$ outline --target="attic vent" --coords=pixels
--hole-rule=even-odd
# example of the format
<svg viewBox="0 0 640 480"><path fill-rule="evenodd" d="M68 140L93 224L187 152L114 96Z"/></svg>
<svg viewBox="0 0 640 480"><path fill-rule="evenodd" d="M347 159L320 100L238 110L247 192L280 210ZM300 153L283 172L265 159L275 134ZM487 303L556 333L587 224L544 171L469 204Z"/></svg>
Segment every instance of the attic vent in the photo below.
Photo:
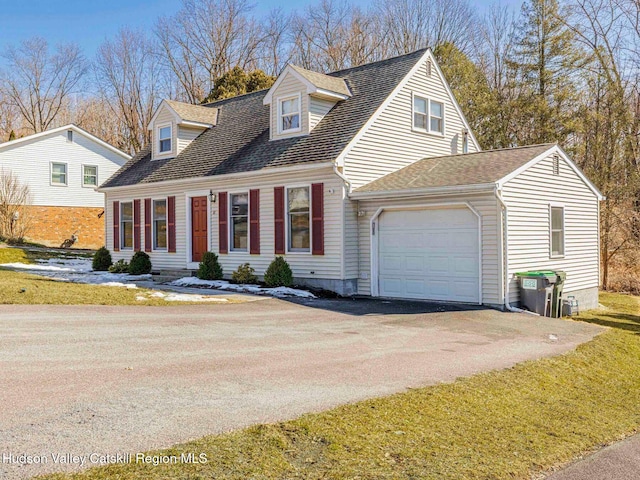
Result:
<svg viewBox="0 0 640 480"><path fill-rule="evenodd" d="M432 72L432 63L429 59L426 63L426 69L427 77L430 77Z"/></svg>
<svg viewBox="0 0 640 480"><path fill-rule="evenodd" d="M68 130L67 133L67 141L69 142L73 142L73 132L72 130Z"/></svg>
<svg viewBox="0 0 640 480"><path fill-rule="evenodd" d="M553 175L559 175L559 158L556 154L553 158Z"/></svg>

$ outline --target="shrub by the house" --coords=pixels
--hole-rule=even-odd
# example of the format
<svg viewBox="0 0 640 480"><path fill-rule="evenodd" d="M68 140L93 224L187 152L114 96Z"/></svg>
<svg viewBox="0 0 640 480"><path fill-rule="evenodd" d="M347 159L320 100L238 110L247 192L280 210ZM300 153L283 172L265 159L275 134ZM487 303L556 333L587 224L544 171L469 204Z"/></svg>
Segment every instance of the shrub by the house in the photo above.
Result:
<svg viewBox="0 0 640 480"><path fill-rule="evenodd" d="M249 263L244 263L237 268L237 270L232 273L232 282L239 284L257 284L257 277L255 274L255 268L251 267Z"/></svg>
<svg viewBox="0 0 640 480"><path fill-rule="evenodd" d="M107 269L111 273L128 273L129 271L129 263L124 260L121 259L116 262Z"/></svg>
<svg viewBox="0 0 640 480"><path fill-rule="evenodd" d="M218 280L222 279L223 273L223 269L219 262L218 257L215 253L211 252L205 252L203 255L202 261L200 262L198 271L196 275L199 279L206 280Z"/></svg>
<svg viewBox="0 0 640 480"><path fill-rule="evenodd" d="M107 248L103 246L97 250L93 257L92 264L92 269L95 271L108 271L109 268L113 263L111 255Z"/></svg>
<svg viewBox="0 0 640 480"><path fill-rule="evenodd" d="M283 286L290 287L293 283L293 276L292 271L289 265L283 257L279 256L273 260L267 269L264 275L264 282L269 287L278 287Z"/></svg>
<svg viewBox="0 0 640 480"><path fill-rule="evenodd" d="M134 253L134 254L130 262L129 267L129 273L133 275L138 275L147 274L151 273L152 268L152 264L150 258L148 254L142 251L138 251Z"/></svg>

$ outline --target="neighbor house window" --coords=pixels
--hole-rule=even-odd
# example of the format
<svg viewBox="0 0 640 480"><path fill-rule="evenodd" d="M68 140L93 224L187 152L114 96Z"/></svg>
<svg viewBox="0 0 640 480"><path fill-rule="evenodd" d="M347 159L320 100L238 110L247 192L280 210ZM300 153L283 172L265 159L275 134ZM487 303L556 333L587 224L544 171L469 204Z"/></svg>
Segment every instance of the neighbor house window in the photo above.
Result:
<svg viewBox="0 0 640 480"><path fill-rule="evenodd" d="M121 237L121 248L125 249L129 249L133 248L133 202L123 202L119 205L121 205L120 225Z"/></svg>
<svg viewBox="0 0 640 480"><path fill-rule="evenodd" d="M153 200L153 245L154 249L167 249L167 215L166 200Z"/></svg>
<svg viewBox="0 0 640 480"><path fill-rule="evenodd" d="M51 163L51 183L58 185L67 185L67 163Z"/></svg>
<svg viewBox="0 0 640 480"><path fill-rule="evenodd" d="M171 152L172 148L171 144L172 140L171 126L167 126L159 129L159 153Z"/></svg>
<svg viewBox="0 0 640 480"><path fill-rule="evenodd" d="M430 103L430 132L440 133L444 133L444 104L440 102L432 101Z"/></svg>
<svg viewBox="0 0 640 480"><path fill-rule="evenodd" d="M231 250L246 250L248 243L248 193L243 193L241 194L230 194L230 208L231 240Z"/></svg>
<svg viewBox="0 0 640 480"><path fill-rule="evenodd" d="M564 255L564 207L551 207L551 256L560 256Z"/></svg>
<svg viewBox="0 0 640 480"><path fill-rule="evenodd" d="M280 132L283 133L290 131L296 131L300 130L300 97L297 96L280 100L279 104L280 108Z"/></svg>
<svg viewBox="0 0 640 480"><path fill-rule="evenodd" d="M309 187L297 187L287 189L287 204L288 226L288 243L289 251L295 252L298 251L302 252L310 250L310 194Z"/></svg>
<svg viewBox="0 0 640 480"><path fill-rule="evenodd" d="M97 186L97 166L92 166L85 165L83 168L83 186Z"/></svg>
<svg viewBox="0 0 640 480"><path fill-rule="evenodd" d="M428 103L427 99L417 96L413 96L413 128L427 131L427 120L428 116L427 107Z"/></svg>

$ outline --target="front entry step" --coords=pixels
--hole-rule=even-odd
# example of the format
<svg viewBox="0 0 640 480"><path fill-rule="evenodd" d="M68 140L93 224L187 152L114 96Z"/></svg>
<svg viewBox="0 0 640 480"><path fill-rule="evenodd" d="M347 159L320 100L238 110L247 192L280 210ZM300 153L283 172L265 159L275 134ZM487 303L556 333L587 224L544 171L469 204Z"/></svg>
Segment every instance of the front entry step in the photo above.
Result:
<svg viewBox="0 0 640 480"><path fill-rule="evenodd" d="M196 271L187 269L177 269L173 270L160 270L158 273L154 272L152 276L152 280L157 283L167 283L184 277L195 276Z"/></svg>

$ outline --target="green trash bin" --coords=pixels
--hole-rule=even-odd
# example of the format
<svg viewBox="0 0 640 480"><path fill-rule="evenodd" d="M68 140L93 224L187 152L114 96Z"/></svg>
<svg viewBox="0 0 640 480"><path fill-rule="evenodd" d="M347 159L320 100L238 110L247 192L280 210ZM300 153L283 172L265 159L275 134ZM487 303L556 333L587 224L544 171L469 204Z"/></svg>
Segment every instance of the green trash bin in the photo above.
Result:
<svg viewBox="0 0 640 480"><path fill-rule="evenodd" d="M552 308L553 302L547 307L546 299L548 295L553 296L554 286L558 277L554 271L529 271L525 272L517 272L516 275L519 279L521 304L525 308L540 315L551 315L553 312Z"/></svg>
<svg viewBox="0 0 640 480"><path fill-rule="evenodd" d="M566 279L566 272L557 270L559 271L554 271L557 278L553 289L552 302L552 306L551 317L558 318L562 317L563 311L563 289L564 283Z"/></svg>

